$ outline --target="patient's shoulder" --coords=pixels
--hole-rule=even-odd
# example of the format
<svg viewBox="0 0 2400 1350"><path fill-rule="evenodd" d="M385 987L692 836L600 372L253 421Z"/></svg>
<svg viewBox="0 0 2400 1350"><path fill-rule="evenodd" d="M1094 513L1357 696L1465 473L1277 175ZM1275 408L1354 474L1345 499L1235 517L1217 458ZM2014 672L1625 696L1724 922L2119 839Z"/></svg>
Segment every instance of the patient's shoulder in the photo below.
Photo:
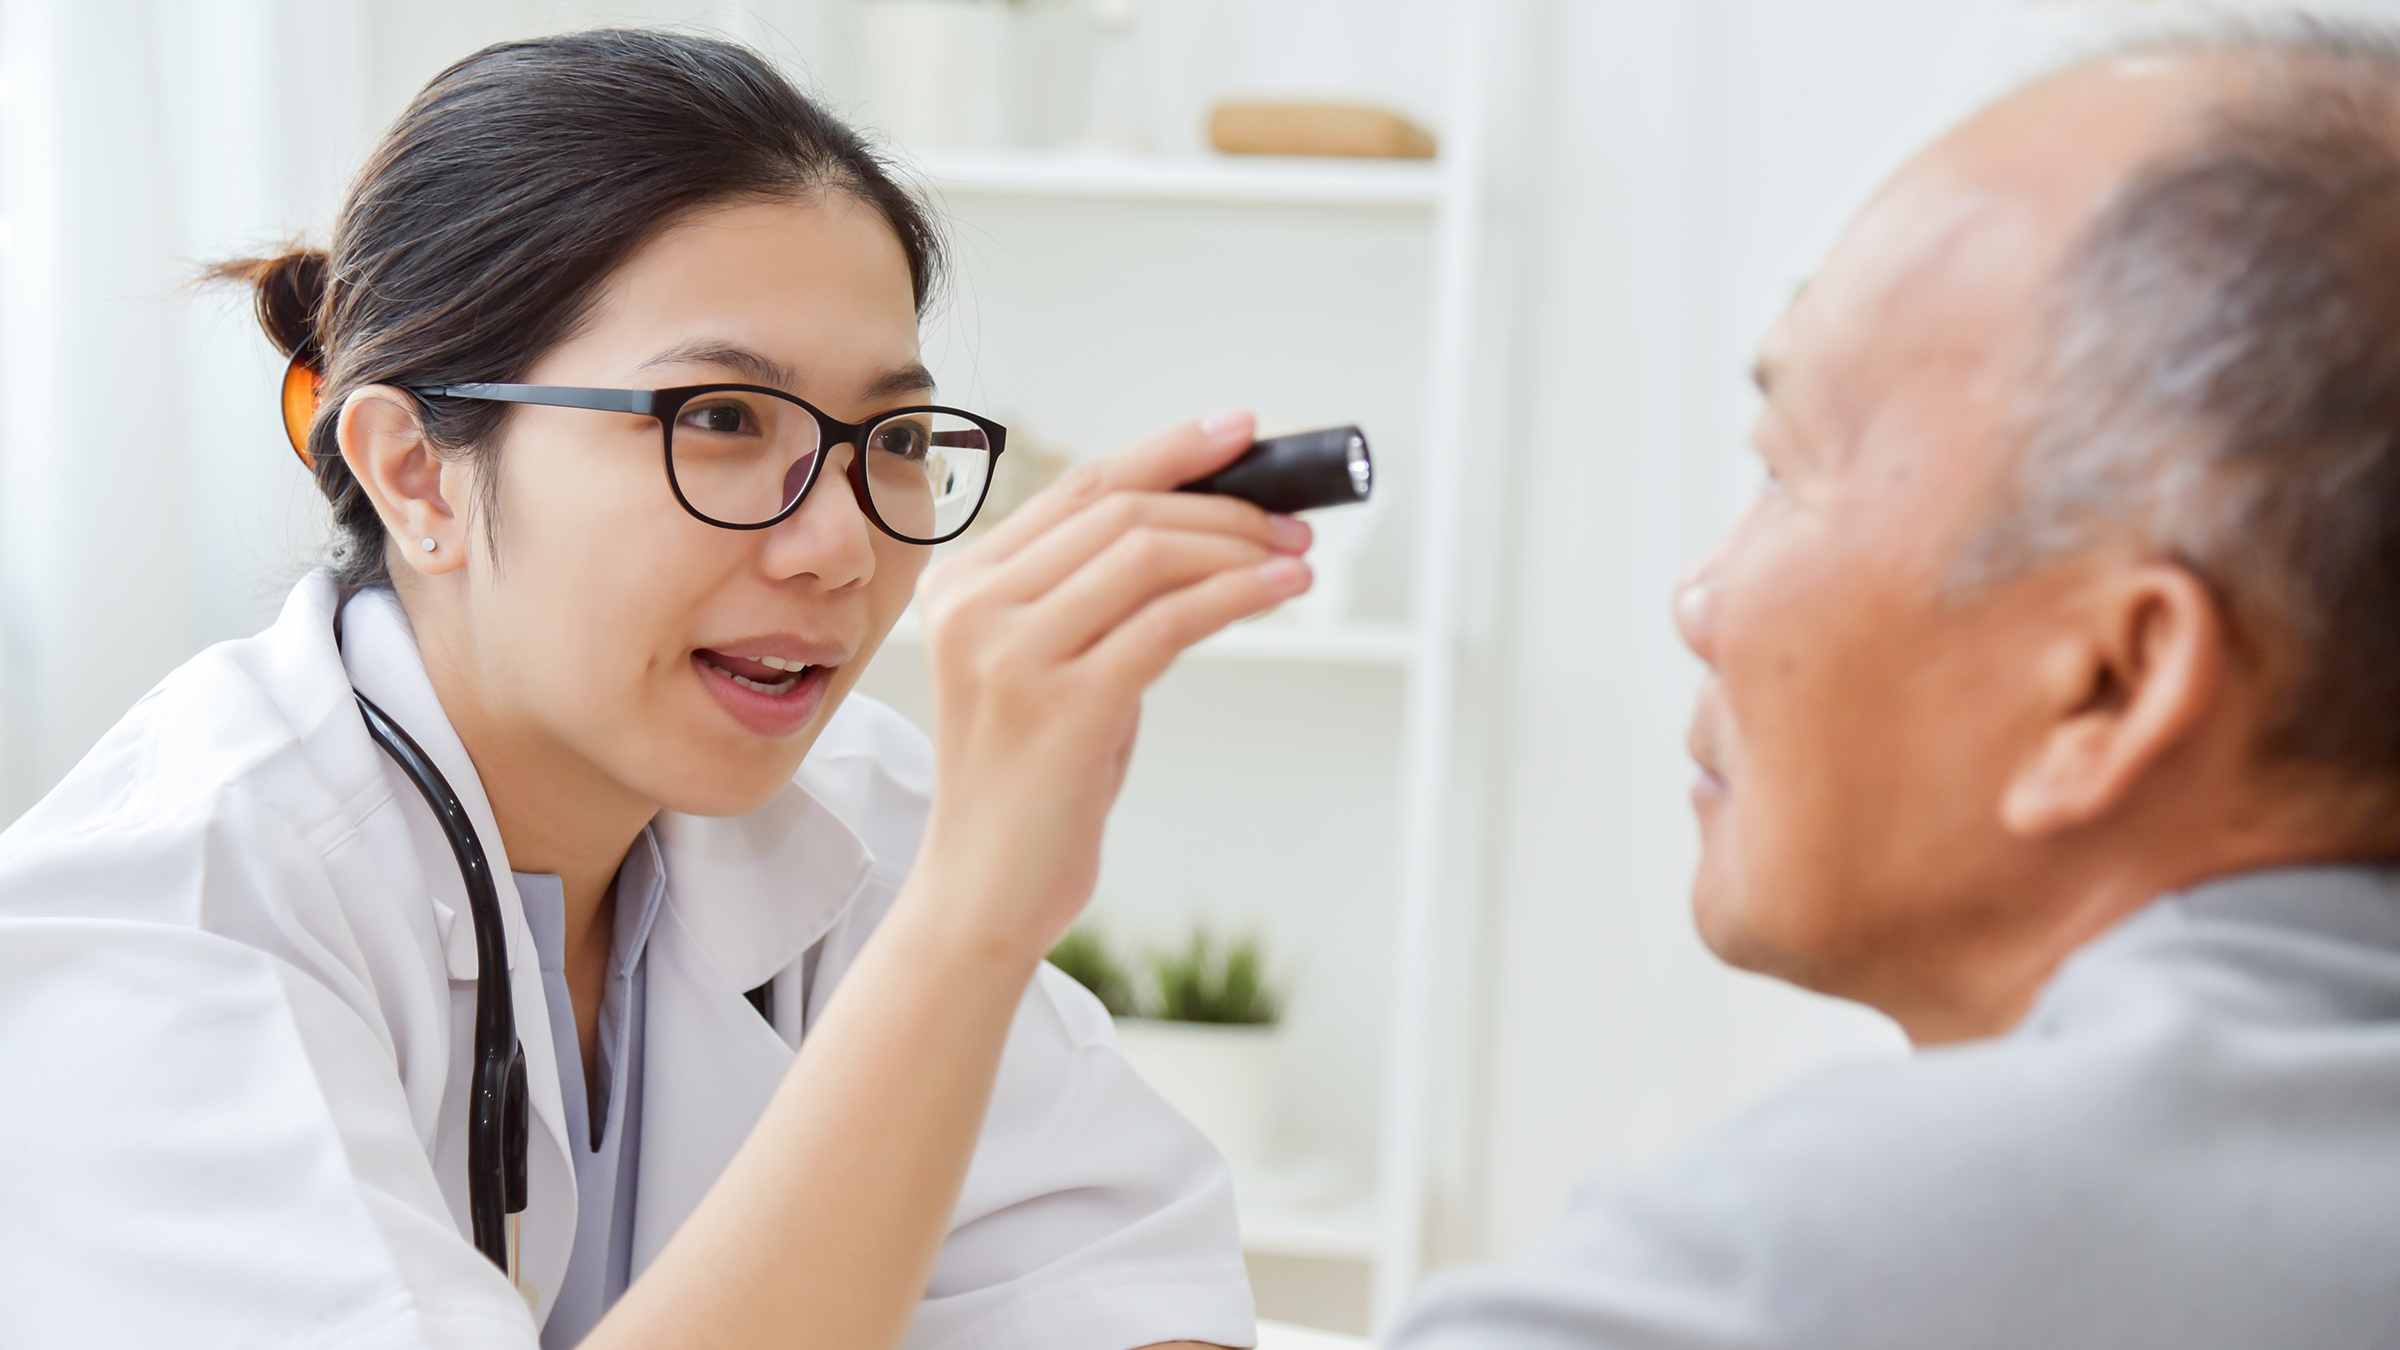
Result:
<svg viewBox="0 0 2400 1350"><path fill-rule="evenodd" d="M2400 1323L2400 1288L2388 1279L2390 1216L2400 1210L2400 1028L2233 1015L2151 970L2094 964L2072 1025L2031 1025L2012 1037L1820 1071L1647 1173L1601 1175L1576 1192L1561 1220L1516 1258L1436 1292L1398 1343L1412 1350L1448 1345L2237 1346L2298 1343L2365 1346Z"/></svg>

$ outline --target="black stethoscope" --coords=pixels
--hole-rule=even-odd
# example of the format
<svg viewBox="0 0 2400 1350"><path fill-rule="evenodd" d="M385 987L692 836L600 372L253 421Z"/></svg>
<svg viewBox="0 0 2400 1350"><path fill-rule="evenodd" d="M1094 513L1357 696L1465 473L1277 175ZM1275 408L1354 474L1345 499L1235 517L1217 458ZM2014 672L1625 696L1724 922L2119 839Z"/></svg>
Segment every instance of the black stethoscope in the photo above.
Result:
<svg viewBox="0 0 2400 1350"><path fill-rule="evenodd" d="M505 929L489 862L465 808L439 769L397 722L354 688L369 734L410 779L438 821L461 870L476 938L478 965L475 1035L476 1066L469 1109L468 1180L474 1244L517 1284L518 1216L527 1208L528 1087L508 979ZM280 410L290 444L313 475L317 463L306 442L323 386L316 343L307 341L291 353L280 391Z"/></svg>
<svg viewBox="0 0 2400 1350"><path fill-rule="evenodd" d="M469 1107L468 1180L474 1244L517 1284L518 1217L527 1206L527 1080L513 1009L504 926L489 862L466 810L444 776L412 738L371 700L353 690L370 735L413 783L436 818L460 866L476 937L478 968L475 1029L476 1064Z"/></svg>

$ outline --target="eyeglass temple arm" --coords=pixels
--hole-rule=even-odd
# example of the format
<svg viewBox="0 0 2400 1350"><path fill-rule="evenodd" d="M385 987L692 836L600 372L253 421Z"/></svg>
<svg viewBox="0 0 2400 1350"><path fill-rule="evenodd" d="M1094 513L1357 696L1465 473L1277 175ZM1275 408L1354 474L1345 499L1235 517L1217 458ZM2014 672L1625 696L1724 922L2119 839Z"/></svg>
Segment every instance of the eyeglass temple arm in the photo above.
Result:
<svg viewBox="0 0 2400 1350"><path fill-rule="evenodd" d="M654 391L491 383L471 383L413 389L420 395L619 412L648 416L655 415L656 397Z"/></svg>

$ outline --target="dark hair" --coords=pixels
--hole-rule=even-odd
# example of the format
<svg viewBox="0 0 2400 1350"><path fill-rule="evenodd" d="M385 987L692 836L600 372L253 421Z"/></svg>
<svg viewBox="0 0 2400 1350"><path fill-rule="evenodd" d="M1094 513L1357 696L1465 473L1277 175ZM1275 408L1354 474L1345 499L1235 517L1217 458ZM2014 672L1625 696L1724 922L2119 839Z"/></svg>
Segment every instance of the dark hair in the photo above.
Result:
<svg viewBox="0 0 2400 1350"><path fill-rule="evenodd" d="M922 315L941 274L943 247L932 217L859 134L810 100L758 52L724 41L670 30L593 30L494 45L463 59L430 81L385 134L350 186L327 253L298 248L279 257L218 264L208 275L251 285L261 326L286 356L306 346L319 355L324 397L307 441L336 525L334 560L344 591L388 583L383 525L339 454L334 419L348 393L365 386L514 381L577 328L611 274L641 247L692 211L731 201L845 192L875 209L899 239ZM506 405L460 400L420 401L423 425L436 448L490 462ZM484 472L483 513L490 530L495 474Z"/></svg>
<svg viewBox="0 0 2400 1350"><path fill-rule="evenodd" d="M2324 765L2362 782L2400 787L2400 34L2387 27L2301 19L2225 26L2143 42L2134 52L2226 59L2238 79L2189 138L2132 174L2073 244L2057 282L2044 367L2037 373L2015 503L1985 546L2021 563L2058 555L2100 537L2129 535L2204 578L2223 604L2237 639L2261 657L2273 697L2260 748L2271 759Z"/></svg>

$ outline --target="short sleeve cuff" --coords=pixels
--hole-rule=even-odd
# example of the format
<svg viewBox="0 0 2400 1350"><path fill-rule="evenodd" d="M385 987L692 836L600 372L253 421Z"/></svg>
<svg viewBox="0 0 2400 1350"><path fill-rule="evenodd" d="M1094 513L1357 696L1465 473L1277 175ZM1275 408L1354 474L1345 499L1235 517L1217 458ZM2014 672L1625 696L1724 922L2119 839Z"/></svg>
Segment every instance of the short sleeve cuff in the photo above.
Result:
<svg viewBox="0 0 2400 1350"><path fill-rule="evenodd" d="M1239 1274L1211 1279L1130 1276L1122 1268L1044 1285L1038 1291L1006 1286L925 1300L904 1344L909 1350L1129 1350L1164 1342L1193 1341L1228 1347L1254 1347L1257 1341L1255 1312L1247 1279Z"/></svg>

